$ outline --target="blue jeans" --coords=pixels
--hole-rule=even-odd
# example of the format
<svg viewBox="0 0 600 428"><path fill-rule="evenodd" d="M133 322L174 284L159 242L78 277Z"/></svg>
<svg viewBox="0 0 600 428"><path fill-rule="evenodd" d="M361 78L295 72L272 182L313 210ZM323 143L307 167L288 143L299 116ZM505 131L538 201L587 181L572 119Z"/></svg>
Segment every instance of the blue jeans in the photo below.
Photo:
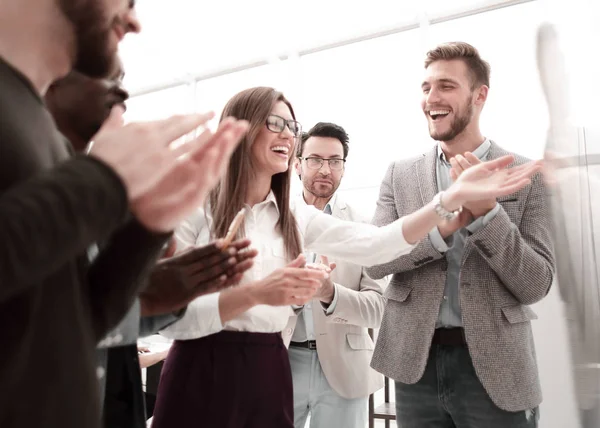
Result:
<svg viewBox="0 0 600 428"><path fill-rule="evenodd" d="M398 428L538 428L539 408L516 412L508 412L497 407L490 398L476 375L467 346L454 346L432 345L424 375L416 384L411 385L395 382L396 398L396 411Z"/></svg>

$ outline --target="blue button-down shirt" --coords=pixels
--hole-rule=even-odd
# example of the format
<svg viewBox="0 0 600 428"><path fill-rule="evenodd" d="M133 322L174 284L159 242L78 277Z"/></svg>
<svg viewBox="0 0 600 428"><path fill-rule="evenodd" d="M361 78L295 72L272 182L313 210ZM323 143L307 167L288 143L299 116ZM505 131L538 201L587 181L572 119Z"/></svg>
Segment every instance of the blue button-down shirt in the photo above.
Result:
<svg viewBox="0 0 600 428"><path fill-rule="evenodd" d="M436 227L429 233L429 237L434 247L441 253L445 253L448 266L443 299L441 303L436 328L443 328L462 327L462 322L459 291L460 277L460 268L466 240L469 233L474 233L479 230L492 220L500 209L500 205L498 204L490 212L472 222L465 228L459 230L444 240ZM436 164L438 190L442 191L448 189L452 183L450 174L451 166L438 144ZM485 161L488 157L491 145L491 141L487 139L472 153L479 159Z"/></svg>

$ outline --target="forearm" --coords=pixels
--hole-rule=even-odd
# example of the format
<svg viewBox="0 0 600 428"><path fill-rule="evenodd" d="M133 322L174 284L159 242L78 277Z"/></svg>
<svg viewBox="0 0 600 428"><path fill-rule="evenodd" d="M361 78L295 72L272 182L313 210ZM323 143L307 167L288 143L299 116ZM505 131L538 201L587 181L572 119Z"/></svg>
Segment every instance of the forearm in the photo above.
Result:
<svg viewBox="0 0 600 428"><path fill-rule="evenodd" d="M221 292L219 298L219 312L221 320L223 324L236 318L240 315L258 304L255 297L252 289L253 285L251 283L239 286L230 288Z"/></svg>
<svg viewBox="0 0 600 428"><path fill-rule="evenodd" d="M146 284L146 280L161 254L163 245L169 238L171 234L155 234L149 231L135 220L131 220L126 225L113 235L109 242L94 261L88 272L90 291L90 296L94 322L99 336L103 336L105 332L114 327L128 311L137 296Z"/></svg>
<svg viewBox="0 0 600 428"><path fill-rule="evenodd" d="M84 253L92 243L104 239L122 223L127 209L127 197L122 182L110 168L98 161L84 157L78 157L11 188L0 196L0 284L0 300L6 299L31 287L69 261Z"/></svg>
<svg viewBox="0 0 600 428"><path fill-rule="evenodd" d="M374 279L380 279L392 274L410 271L421 267L431 262L444 257L444 254L440 252L433 246L431 240L426 235L411 252L396 259L390 262L366 268L367 274Z"/></svg>
<svg viewBox="0 0 600 428"><path fill-rule="evenodd" d="M161 361L165 360L168 354L168 350L160 352L152 353L142 353L138 355L140 366L143 369L151 366L160 362Z"/></svg>
<svg viewBox="0 0 600 428"><path fill-rule="evenodd" d="M433 202L430 202L418 210L408 215L404 216L403 227L402 231L405 239L408 243L413 244L419 242L428 235L431 230L443 222L443 218L435 212L435 206Z"/></svg>

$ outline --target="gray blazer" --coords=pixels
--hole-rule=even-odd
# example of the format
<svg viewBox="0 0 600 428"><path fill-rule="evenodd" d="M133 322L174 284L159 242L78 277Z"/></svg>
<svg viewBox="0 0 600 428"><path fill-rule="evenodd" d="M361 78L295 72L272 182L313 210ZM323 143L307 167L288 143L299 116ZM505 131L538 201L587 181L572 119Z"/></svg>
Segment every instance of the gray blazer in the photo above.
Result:
<svg viewBox="0 0 600 428"><path fill-rule="evenodd" d="M538 318L529 306L546 296L553 281L554 263L551 241L551 219L543 177L539 174L532 179L532 184L516 193L499 199L502 208L490 223L467 239L463 256L460 280L460 300L464 330L476 373L492 400L499 408L509 411L519 411L536 407L542 400L530 320ZM395 380L408 384L416 383L424 372L444 290L447 262L426 237L408 254L392 262L367 269L367 273L375 279L394 274L384 294L388 299L371 365L374 369ZM385 225L424 206L438 192L436 182L436 148L421 156L392 163L383 181L373 221L377 226ZM489 160L509 153L492 142ZM529 161L517 155L515 165Z"/></svg>

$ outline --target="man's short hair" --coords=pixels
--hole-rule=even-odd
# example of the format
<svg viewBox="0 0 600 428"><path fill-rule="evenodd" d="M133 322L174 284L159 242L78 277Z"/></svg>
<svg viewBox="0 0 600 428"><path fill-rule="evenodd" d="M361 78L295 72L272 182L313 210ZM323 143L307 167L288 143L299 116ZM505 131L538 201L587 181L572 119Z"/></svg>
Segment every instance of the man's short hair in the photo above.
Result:
<svg viewBox="0 0 600 428"><path fill-rule="evenodd" d="M300 143L297 148L297 156L301 157L303 152L304 146L307 140L311 137L324 137L335 138L341 142L343 149L343 159L346 159L349 151L349 137L345 130L340 126L333 123L325 122L320 122L315 125L307 132L303 133Z"/></svg>
<svg viewBox="0 0 600 428"><path fill-rule="evenodd" d="M488 62L481 58L477 49L468 43L462 42L449 42L440 45L433 49L427 52L425 62L425 69L434 62L441 60L451 60L460 59L465 63L471 74L472 80L472 89L479 85L483 85L490 86L490 76L491 68Z"/></svg>

